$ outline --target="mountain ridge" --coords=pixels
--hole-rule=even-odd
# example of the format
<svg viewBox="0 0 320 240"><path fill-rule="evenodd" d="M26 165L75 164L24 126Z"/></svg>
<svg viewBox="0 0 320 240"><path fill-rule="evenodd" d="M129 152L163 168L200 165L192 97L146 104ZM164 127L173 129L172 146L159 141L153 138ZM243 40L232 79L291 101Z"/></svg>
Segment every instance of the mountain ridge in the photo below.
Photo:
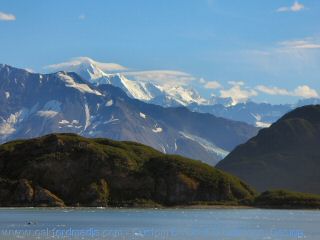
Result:
<svg viewBox="0 0 320 240"><path fill-rule="evenodd" d="M0 111L0 140L3 142L19 138L31 138L54 132L71 132L90 137L106 137L118 140L129 140L144 143L164 152L180 154L209 162L213 165L222 158L220 148L229 153L236 145L245 141L256 133L257 129L247 124L224 119L217 118L209 114L193 113L186 109L182 110L171 108L167 109L157 105L145 103L129 97L120 88L104 84L95 86L87 82L75 73L59 72L51 74L38 74L7 66L0 69L0 103L2 107ZM193 137L187 139L186 135ZM211 146L210 151L207 146ZM217 152L212 151L216 148Z"/></svg>
<svg viewBox="0 0 320 240"><path fill-rule="evenodd" d="M300 107L285 115L281 118L269 128L260 130L258 134L247 142L237 147L223 160L217 166L218 168L231 173L239 177L247 182L260 191L271 189L287 189L292 191L305 192L319 194L320 190L319 186L320 176L318 171L320 162L319 163L320 155L319 149L320 139L320 105L310 105L308 106Z"/></svg>
<svg viewBox="0 0 320 240"><path fill-rule="evenodd" d="M209 98L201 96L195 89L187 85L161 84L155 84L150 81L131 80L126 77L126 73L107 73L103 71L96 65L94 60L87 58L83 58L79 64L66 68L70 71L75 72L94 85L109 84L119 87L126 92L128 96L145 102L167 107L185 106L192 111L203 113L209 113L221 117L237 121L242 121L260 128L266 128L279 119L283 115L299 106L307 105L311 103L316 103L320 104L320 99L316 98L304 99L300 100L295 104L277 104L257 103L250 101L242 102L234 104L232 98L222 98L213 95Z"/></svg>

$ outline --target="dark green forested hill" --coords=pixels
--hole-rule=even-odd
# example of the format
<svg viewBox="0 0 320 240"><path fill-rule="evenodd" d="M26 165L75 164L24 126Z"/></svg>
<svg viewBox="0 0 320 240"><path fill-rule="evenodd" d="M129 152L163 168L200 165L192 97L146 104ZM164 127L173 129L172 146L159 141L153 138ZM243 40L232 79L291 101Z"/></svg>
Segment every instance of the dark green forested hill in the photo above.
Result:
<svg viewBox="0 0 320 240"><path fill-rule="evenodd" d="M320 209L320 195L311 194L295 192L288 191L282 190L274 190L272 191L266 191L257 196L254 201L254 205L258 207L269 208L277 208L284 209L282 208L305 209Z"/></svg>
<svg viewBox="0 0 320 240"><path fill-rule="evenodd" d="M164 205L189 204L203 202L211 202L220 203L231 202L236 203L254 198L254 191L239 179L203 163L178 156L170 155L165 155L149 147L134 142L119 142L106 139L88 139L72 134L52 134L39 138L10 142L0 146L0 206L103 206L108 205L115 206L147 202Z"/></svg>
<svg viewBox="0 0 320 240"><path fill-rule="evenodd" d="M299 108L287 114L269 128L261 130L258 135L244 144L239 146L217 165L217 168L231 173L239 177L255 188L259 191L264 191L270 189L284 189L301 192L313 193L320 194L320 105L313 105Z"/></svg>

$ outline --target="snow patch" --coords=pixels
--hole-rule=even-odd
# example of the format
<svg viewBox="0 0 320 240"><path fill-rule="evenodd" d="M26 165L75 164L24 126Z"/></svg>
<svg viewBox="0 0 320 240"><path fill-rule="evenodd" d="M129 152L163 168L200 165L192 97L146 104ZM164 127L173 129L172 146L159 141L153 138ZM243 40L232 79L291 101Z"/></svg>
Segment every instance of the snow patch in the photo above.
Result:
<svg viewBox="0 0 320 240"><path fill-rule="evenodd" d="M59 124L67 124L71 123L67 120L63 120L59 121Z"/></svg>
<svg viewBox="0 0 320 240"><path fill-rule="evenodd" d="M263 128L267 128L271 126L271 123L269 123L257 121L256 124L257 127Z"/></svg>
<svg viewBox="0 0 320 240"><path fill-rule="evenodd" d="M257 121L261 121L262 117L260 116L262 115L256 114L251 113L251 114L255 119Z"/></svg>
<svg viewBox="0 0 320 240"><path fill-rule="evenodd" d="M5 96L7 100L10 96L10 93L9 92L5 92Z"/></svg>
<svg viewBox="0 0 320 240"><path fill-rule="evenodd" d="M125 77L122 75L118 74L114 76L110 79L112 85L118 85L128 93L134 98L146 101L151 100L153 97L149 90L148 91L147 85L146 83L129 80ZM115 81L119 81L120 82L115 82Z"/></svg>
<svg viewBox="0 0 320 240"><path fill-rule="evenodd" d="M113 100L112 99L108 101L107 102L105 105L107 107L109 107L113 105Z"/></svg>
<svg viewBox="0 0 320 240"><path fill-rule="evenodd" d="M146 119L146 115L145 114L140 112L140 114L139 114L141 118L142 118Z"/></svg>
<svg viewBox="0 0 320 240"><path fill-rule="evenodd" d="M14 126L17 121L18 115L16 112L15 114L11 114L8 119L7 119L3 122L0 125L0 135L8 135L13 133L17 130L14 127Z"/></svg>
<svg viewBox="0 0 320 240"><path fill-rule="evenodd" d="M176 152L178 149L177 143L175 138L174 148Z"/></svg>
<svg viewBox="0 0 320 240"><path fill-rule="evenodd" d="M37 115L41 117L49 118L53 118L54 117L61 112L61 102L54 100L50 100L52 101L48 101L41 110L37 112Z"/></svg>
<svg viewBox="0 0 320 240"><path fill-rule="evenodd" d="M67 120L63 119L64 120L59 121L59 125L63 125L58 127L61 128L66 127L70 128L74 128L78 129L82 127L82 125L79 125L79 121L77 120L72 120L71 122Z"/></svg>
<svg viewBox="0 0 320 240"><path fill-rule="evenodd" d="M156 125L155 125L153 129L151 130L155 133L160 133L164 130L162 128Z"/></svg>
<svg viewBox="0 0 320 240"><path fill-rule="evenodd" d="M214 153L222 158L225 158L229 153L229 152L223 149L216 146L210 142L205 139L202 138L197 136L192 135L188 133L183 132L179 132L182 136L186 138L196 142L199 144L209 152L213 152Z"/></svg>
<svg viewBox="0 0 320 240"><path fill-rule="evenodd" d="M119 119L115 118L113 114L110 119L104 122L104 124L114 123L115 122L119 121Z"/></svg>
<svg viewBox="0 0 320 240"><path fill-rule="evenodd" d="M59 72L58 75L66 84L66 87L69 87L74 88L78 90L83 93L87 93L94 94L100 96L102 96L102 94L98 91L92 89L86 84L79 83L75 82L73 78L67 75L62 73L63 72Z"/></svg>
<svg viewBox="0 0 320 240"><path fill-rule="evenodd" d="M38 111L37 114L38 116L46 118L52 118L59 114L59 112L50 110L46 111Z"/></svg>
<svg viewBox="0 0 320 240"><path fill-rule="evenodd" d="M85 105L85 125L84 130L85 130L89 127L90 123L90 112L87 102Z"/></svg>
<svg viewBox="0 0 320 240"><path fill-rule="evenodd" d="M167 85L169 86L164 86L162 87L164 92L170 96L173 99L182 105L185 106L192 103L203 104L207 104L207 100L201 97L199 93L195 90L189 87L175 86L171 87L173 86Z"/></svg>
<svg viewBox="0 0 320 240"><path fill-rule="evenodd" d="M0 135L6 136L16 132L18 124L26 119L29 115L29 110L25 108L24 108L19 111L13 114L9 114L11 115L6 119L3 119L2 117L2 121L0 124Z"/></svg>
<svg viewBox="0 0 320 240"><path fill-rule="evenodd" d="M162 145L161 144L161 149L164 154L166 154L166 148Z"/></svg>

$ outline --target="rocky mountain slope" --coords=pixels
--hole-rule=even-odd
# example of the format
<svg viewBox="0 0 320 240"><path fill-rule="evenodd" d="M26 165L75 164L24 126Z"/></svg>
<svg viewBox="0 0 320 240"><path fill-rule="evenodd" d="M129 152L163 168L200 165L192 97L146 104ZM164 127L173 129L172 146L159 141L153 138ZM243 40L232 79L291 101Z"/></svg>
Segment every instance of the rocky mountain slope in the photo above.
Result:
<svg viewBox="0 0 320 240"><path fill-rule="evenodd" d="M254 137L246 143L239 146L216 166L241 178L260 191L268 189L285 189L302 192L315 193L320 194L320 173L319 169L320 165L320 105L312 105L298 108L284 116L269 128L261 130L256 137Z"/></svg>
<svg viewBox="0 0 320 240"><path fill-rule="evenodd" d="M9 142L0 146L0 206L114 206L133 205L140 202L150 202L163 205L190 204L205 202L218 203L222 204L228 202L238 203L242 201L253 199L254 191L243 182L232 176L203 163L174 155L165 155L149 147L133 142L118 142L107 139L90 139L71 134L53 134L34 139Z"/></svg>
<svg viewBox="0 0 320 240"><path fill-rule="evenodd" d="M23 138L30 138L56 132L70 132L89 137L106 137L117 140L130 140L146 144L166 153L178 154L205 161L213 165L225 156L237 145L246 141L257 133L257 129L247 124L219 118L209 114L194 113L182 107L178 108L167 108L147 103L128 97L120 88L107 84L95 86L87 82L74 73L59 72L51 74L40 74L32 73L5 65L0 65L0 142Z"/></svg>

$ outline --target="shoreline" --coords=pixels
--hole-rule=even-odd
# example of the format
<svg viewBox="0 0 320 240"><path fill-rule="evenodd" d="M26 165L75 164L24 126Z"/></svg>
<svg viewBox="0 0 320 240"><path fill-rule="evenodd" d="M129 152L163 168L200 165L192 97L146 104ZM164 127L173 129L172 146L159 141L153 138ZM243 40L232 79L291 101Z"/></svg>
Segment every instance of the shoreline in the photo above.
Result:
<svg viewBox="0 0 320 240"><path fill-rule="evenodd" d="M222 210L251 210L255 209L266 210L295 210L300 211L298 210L309 211L320 211L320 208L276 208L268 207L246 206L239 206L227 205L223 206L219 205L193 205L191 206L178 206L168 207L164 206L156 207L137 206L133 207L96 207L84 206L78 207L80 206L70 207L58 207L38 206L32 207L20 206L4 207L0 207L0 211L3 210L9 210L24 209L28 210L37 209L42 210L40 209L59 210L84 210L88 209L103 210L207 210L205 209Z"/></svg>

